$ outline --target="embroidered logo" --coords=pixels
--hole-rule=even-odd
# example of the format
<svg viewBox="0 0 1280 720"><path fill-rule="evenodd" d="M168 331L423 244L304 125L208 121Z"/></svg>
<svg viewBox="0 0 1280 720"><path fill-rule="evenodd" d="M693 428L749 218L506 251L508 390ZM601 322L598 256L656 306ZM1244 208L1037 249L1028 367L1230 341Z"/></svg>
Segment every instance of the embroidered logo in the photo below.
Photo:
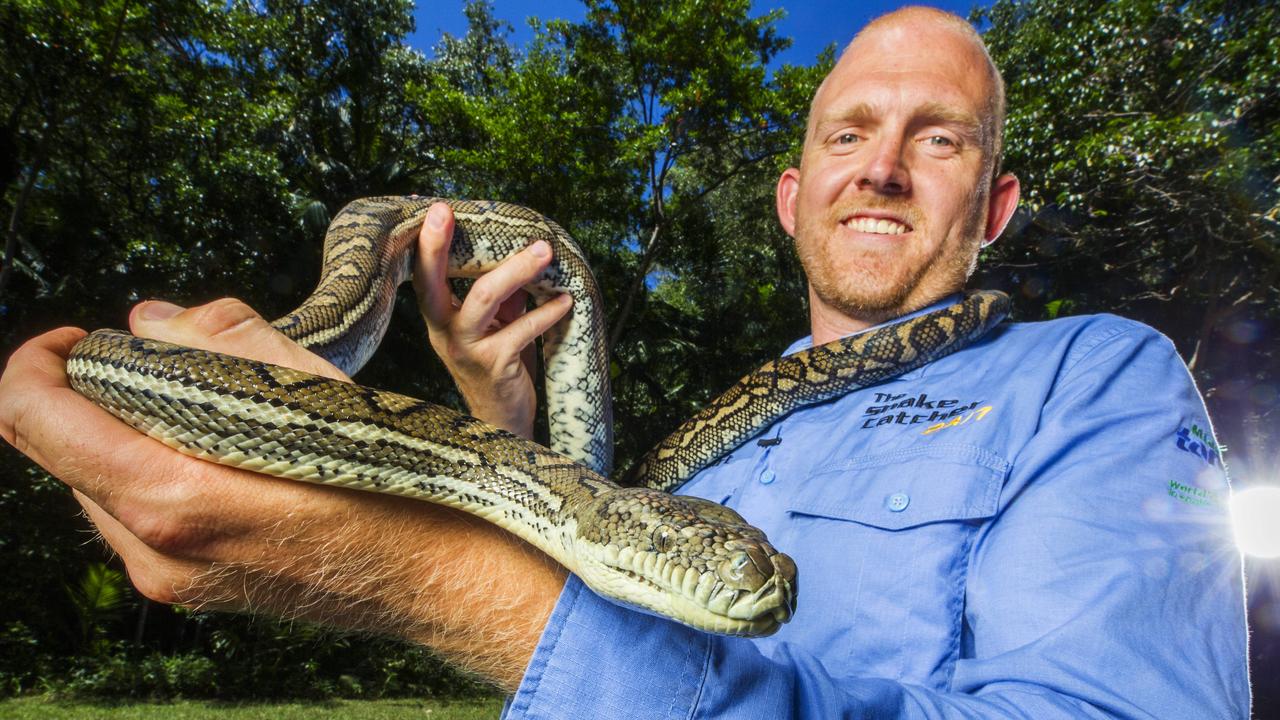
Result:
<svg viewBox="0 0 1280 720"><path fill-rule="evenodd" d="M873 404L864 409L862 429L869 429L893 425L944 424L979 409L983 402L975 401L966 403L958 399L930 399L927 393L906 394L878 393L874 395Z"/></svg>
<svg viewBox="0 0 1280 720"><path fill-rule="evenodd" d="M1221 454L1226 449L1217 444L1212 435L1193 423L1190 428L1182 427L1175 434L1174 438L1177 449L1199 457L1202 461L1211 466L1221 466Z"/></svg>
<svg viewBox="0 0 1280 720"><path fill-rule="evenodd" d="M984 418L993 410L993 406L986 405L966 414L956 416L947 421L939 422L932 425L922 431L921 435L929 435L941 430L966 424L971 421L980 421Z"/></svg>
<svg viewBox="0 0 1280 720"><path fill-rule="evenodd" d="M1222 505L1222 494L1216 491L1200 487L1188 485L1171 479L1168 486L1168 495L1182 502L1202 507L1215 507Z"/></svg>

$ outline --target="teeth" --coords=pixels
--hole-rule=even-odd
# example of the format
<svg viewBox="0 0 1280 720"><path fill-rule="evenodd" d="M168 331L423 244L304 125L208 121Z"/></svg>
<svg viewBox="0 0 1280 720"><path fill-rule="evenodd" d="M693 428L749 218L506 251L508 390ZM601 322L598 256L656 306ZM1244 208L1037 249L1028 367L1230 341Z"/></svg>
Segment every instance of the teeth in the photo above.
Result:
<svg viewBox="0 0 1280 720"><path fill-rule="evenodd" d="M732 591L726 590L723 583L717 582L712 591L711 599L707 604L707 608L719 615L727 615L729 608L737 597L738 593Z"/></svg>
<svg viewBox="0 0 1280 720"><path fill-rule="evenodd" d="M713 588L717 584L711 573L707 573L702 575L695 589L694 598L698 603L705 605L711 596Z"/></svg>
<svg viewBox="0 0 1280 720"><path fill-rule="evenodd" d="M907 227L894 221L886 219L878 219L866 217L855 217L847 222L847 226L854 231L878 234L893 235L901 234L908 231Z"/></svg>

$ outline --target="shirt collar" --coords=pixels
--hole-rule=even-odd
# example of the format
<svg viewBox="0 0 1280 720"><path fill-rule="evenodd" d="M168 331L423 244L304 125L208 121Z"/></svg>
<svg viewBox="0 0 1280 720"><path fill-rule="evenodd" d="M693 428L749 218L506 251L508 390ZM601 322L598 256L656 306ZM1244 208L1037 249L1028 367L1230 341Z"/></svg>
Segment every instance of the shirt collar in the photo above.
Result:
<svg viewBox="0 0 1280 720"><path fill-rule="evenodd" d="M851 334L845 337L851 337L883 327L894 324L947 307L957 302L962 298L963 294L958 292L949 295L930 305L896 318ZM792 343L781 355L786 356L812 348L813 343L811 334Z"/></svg>

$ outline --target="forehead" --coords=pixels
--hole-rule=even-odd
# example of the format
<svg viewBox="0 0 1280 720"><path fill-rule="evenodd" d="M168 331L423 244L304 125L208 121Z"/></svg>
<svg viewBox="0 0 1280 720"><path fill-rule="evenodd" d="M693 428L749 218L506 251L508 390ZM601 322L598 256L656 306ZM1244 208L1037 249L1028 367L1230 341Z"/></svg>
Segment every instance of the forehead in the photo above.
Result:
<svg viewBox="0 0 1280 720"><path fill-rule="evenodd" d="M830 117L846 114L854 107L874 109L885 112L944 106L979 117L987 113L989 99L994 90L986 55L971 39L948 27L918 23L904 23L867 32L855 40L823 83L813 101L810 127Z"/></svg>

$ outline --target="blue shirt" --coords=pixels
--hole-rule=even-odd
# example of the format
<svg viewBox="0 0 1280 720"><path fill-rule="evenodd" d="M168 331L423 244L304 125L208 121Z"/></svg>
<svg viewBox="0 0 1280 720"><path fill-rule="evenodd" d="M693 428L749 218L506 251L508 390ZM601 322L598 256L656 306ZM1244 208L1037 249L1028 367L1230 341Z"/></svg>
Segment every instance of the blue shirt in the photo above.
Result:
<svg viewBox="0 0 1280 720"><path fill-rule="evenodd" d="M571 576L505 716L513 718L990 718L1248 718L1249 698L1242 564L1229 530L1227 478L1202 400L1170 341L1144 324L1104 315L1002 325L972 346L901 377L789 415L692 479L680 491L725 503L766 532L772 544L793 557L799 568L799 607L792 621L770 638L750 639L711 636L603 601Z"/></svg>

